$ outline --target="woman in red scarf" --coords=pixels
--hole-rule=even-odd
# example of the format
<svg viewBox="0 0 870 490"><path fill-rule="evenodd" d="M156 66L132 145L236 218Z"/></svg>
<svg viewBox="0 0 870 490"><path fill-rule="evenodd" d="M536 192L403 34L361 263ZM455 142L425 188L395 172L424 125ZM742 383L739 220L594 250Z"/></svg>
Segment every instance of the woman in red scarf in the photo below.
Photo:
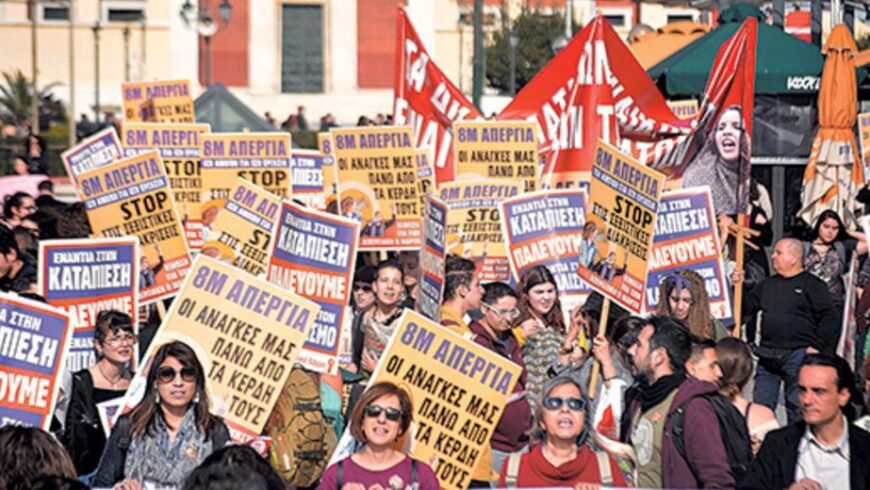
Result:
<svg viewBox="0 0 870 490"><path fill-rule="evenodd" d="M593 451L585 442L587 438L587 402L578 383L568 376L559 376L548 381L544 387L541 399L536 407L532 437L537 443L525 454L515 453L508 457L502 468L499 487L573 487L579 484L590 484L614 486L625 486L626 482L615 460L607 454Z"/></svg>

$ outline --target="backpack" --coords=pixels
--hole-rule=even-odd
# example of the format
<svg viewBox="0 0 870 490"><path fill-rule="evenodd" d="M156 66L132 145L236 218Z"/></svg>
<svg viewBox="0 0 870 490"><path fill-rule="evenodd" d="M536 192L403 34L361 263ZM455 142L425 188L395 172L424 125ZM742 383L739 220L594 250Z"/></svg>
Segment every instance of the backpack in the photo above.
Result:
<svg viewBox="0 0 870 490"><path fill-rule="evenodd" d="M731 474L736 481L740 481L746 471L752 459L751 441L746 421L743 416L726 397L718 393L708 393L701 396L708 401L716 415L720 432ZM672 416L674 420L672 432L672 437L675 447L682 458L686 460L686 451L684 438L685 426L685 407L695 398L691 398L679 406Z"/></svg>
<svg viewBox="0 0 870 490"><path fill-rule="evenodd" d="M505 487L512 488L517 486L519 469L522 453L515 452L510 454L504 464L506 465L505 480ZM594 451L597 461L599 469L600 483L601 486L609 486L613 484L613 477L609 460L608 454L602 451Z"/></svg>
<svg viewBox="0 0 870 490"><path fill-rule="evenodd" d="M324 416L321 406L320 385L314 374L295 367L291 371L273 410L264 428L272 439L270 454L272 465L287 483L293 487L310 487L318 482L337 443L336 433L330 421Z"/></svg>

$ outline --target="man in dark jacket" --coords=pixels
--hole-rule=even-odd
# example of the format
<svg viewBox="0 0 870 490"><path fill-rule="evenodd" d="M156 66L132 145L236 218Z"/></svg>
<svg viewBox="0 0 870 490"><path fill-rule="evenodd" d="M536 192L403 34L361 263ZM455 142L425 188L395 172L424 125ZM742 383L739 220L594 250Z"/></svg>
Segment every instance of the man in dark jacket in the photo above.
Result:
<svg viewBox="0 0 870 490"><path fill-rule="evenodd" d="M810 354L803 359L798 376L799 396L803 417L802 421L772 432L767 435L759 452L740 483L740 488L757 489L777 488L802 489L866 489L870 484L870 468L867 457L870 452L870 434L849 422L853 411L850 405L850 387L854 386L854 376L846 361L840 357L820 354Z"/></svg>
<svg viewBox="0 0 870 490"><path fill-rule="evenodd" d="M833 355L840 335L839 316L824 282L803 270L803 247L799 241L790 238L778 241L771 257L773 266L777 274L764 280L756 286L748 296L743 311L745 319L749 315L747 337L753 343L754 337L755 314L761 312L761 339L755 353L759 357L753 396L754 401L776 410L781 384L785 384L785 397L789 423L793 423L801 418L798 403L797 370L804 356L811 353L820 352Z"/></svg>
<svg viewBox="0 0 870 490"><path fill-rule="evenodd" d="M719 391L714 384L685 377L684 366L691 352L691 335L686 327L672 318L657 315L650 318L638 335L638 341L628 349L635 375L641 382L626 393L626 410L623 416L623 429L621 433L624 441L632 445L637 457L638 487L657 488L733 488L735 483L728 464L717 417L710 403L704 396ZM685 454L681 454L674 442L675 413L682 408L684 414L683 435Z"/></svg>

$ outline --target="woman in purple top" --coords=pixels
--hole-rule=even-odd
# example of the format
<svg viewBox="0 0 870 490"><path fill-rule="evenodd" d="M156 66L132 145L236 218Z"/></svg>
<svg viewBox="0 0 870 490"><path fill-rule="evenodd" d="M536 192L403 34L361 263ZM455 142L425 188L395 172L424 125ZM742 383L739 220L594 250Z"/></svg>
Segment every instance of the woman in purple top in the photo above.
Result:
<svg viewBox="0 0 870 490"><path fill-rule="evenodd" d="M439 484L434 472L429 465L411 458L395 448L397 442L410 426L413 414L411 401L406 391L390 382L382 382L371 386L361 396L350 417L350 432L356 440L364 444L361 450L328 468L321 479L318 490L366 490L373 487L394 490L439 489Z"/></svg>

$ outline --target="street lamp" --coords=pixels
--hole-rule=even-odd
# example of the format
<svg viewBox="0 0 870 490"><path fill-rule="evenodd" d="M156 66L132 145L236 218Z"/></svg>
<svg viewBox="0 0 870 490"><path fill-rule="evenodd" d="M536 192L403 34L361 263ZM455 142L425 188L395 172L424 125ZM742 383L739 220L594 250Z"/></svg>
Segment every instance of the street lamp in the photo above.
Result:
<svg viewBox="0 0 870 490"><path fill-rule="evenodd" d="M551 48L557 56L570 42L573 36L572 21L573 23L572 4L573 0L565 0L565 23L564 34L551 42Z"/></svg>
<svg viewBox="0 0 870 490"><path fill-rule="evenodd" d="M100 43L100 32L102 28L98 20L93 26L92 29L94 35L95 57L95 80L94 84L95 90L95 104L94 108L95 114L95 123L97 127L99 127L100 121L100 57L99 53Z"/></svg>
<svg viewBox="0 0 870 490"><path fill-rule="evenodd" d="M510 30L509 35L510 54L509 59L510 72L509 89L510 95L513 96L516 94L516 50L519 40L515 27Z"/></svg>
<svg viewBox="0 0 870 490"><path fill-rule="evenodd" d="M195 9L190 0L186 0L181 8L180 15L186 26L196 30L203 39L205 56L204 67L205 87L210 87L212 82L211 65L211 37L222 29L226 27L230 20L232 12L232 7L229 0L222 0L218 7L218 12L219 22L212 15L210 5L201 5L198 13L194 14Z"/></svg>
<svg viewBox="0 0 870 490"><path fill-rule="evenodd" d="M37 83L38 69L37 29L37 21L36 0L30 0L29 4L31 20L31 36L32 86L32 94L30 111L31 113L31 119L30 132L35 135L38 135L40 131L40 95Z"/></svg>
<svg viewBox="0 0 870 490"><path fill-rule="evenodd" d="M122 31L124 47L124 55L125 59L124 70L124 81L129 83L130 79L130 38L131 32L129 26L125 26Z"/></svg>

